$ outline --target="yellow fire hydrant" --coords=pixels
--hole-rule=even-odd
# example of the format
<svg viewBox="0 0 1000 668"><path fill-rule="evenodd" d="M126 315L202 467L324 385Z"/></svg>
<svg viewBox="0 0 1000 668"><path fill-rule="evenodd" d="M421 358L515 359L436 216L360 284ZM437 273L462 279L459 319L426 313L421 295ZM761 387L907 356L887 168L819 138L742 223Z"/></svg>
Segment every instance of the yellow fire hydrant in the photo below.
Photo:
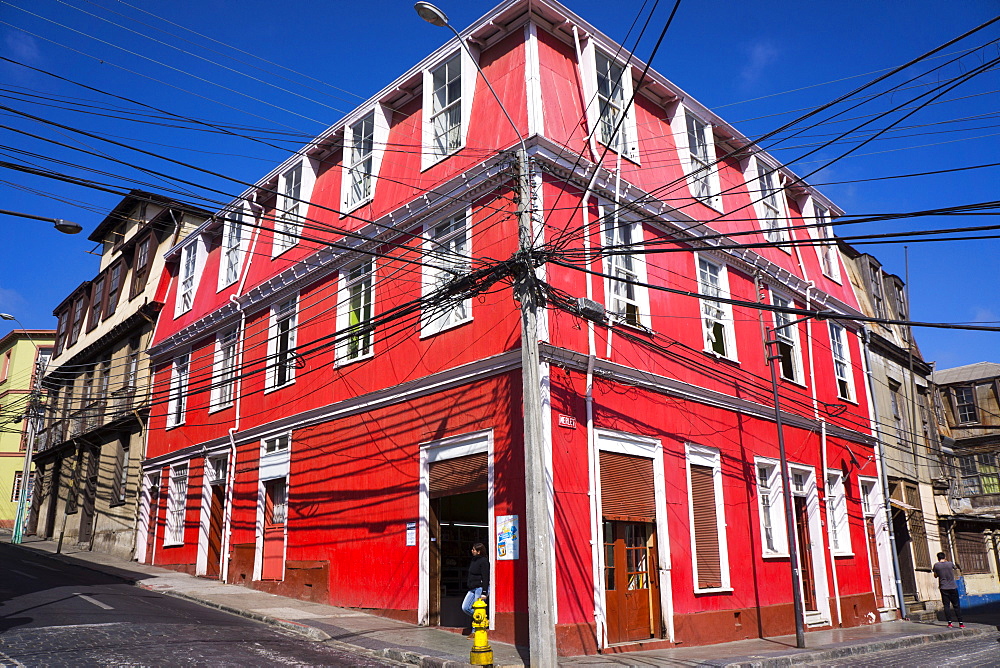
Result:
<svg viewBox="0 0 1000 668"><path fill-rule="evenodd" d="M493 664L493 652L488 641L488 631L489 623L486 612L487 606L486 602L480 598L473 603L473 615L472 619L473 635L473 644L470 654L470 664L484 666Z"/></svg>

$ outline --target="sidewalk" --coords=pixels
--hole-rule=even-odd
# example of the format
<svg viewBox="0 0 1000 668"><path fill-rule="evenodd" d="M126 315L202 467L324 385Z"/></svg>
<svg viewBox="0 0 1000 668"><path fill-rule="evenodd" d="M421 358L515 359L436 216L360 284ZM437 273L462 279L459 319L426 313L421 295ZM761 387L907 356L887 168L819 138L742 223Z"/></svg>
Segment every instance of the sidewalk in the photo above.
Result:
<svg viewBox="0 0 1000 668"><path fill-rule="evenodd" d="M193 601L292 631L314 641L343 645L346 649L414 665L438 668L454 668L467 665L470 639L456 633L438 628L422 627L353 610L292 599L133 562L64 545L62 554L56 554L56 542L29 538L19 547L54 559L86 567L123 579L145 589ZM564 658L559 661L562 666L628 665L633 666L780 666L828 660L964 637L997 634L993 627L970 623L966 629L947 629L943 623L891 622L869 626L807 633L808 650L794 648L794 636L749 640L708 646L684 647L651 651ZM496 667L523 667L527 662L527 650L491 640Z"/></svg>

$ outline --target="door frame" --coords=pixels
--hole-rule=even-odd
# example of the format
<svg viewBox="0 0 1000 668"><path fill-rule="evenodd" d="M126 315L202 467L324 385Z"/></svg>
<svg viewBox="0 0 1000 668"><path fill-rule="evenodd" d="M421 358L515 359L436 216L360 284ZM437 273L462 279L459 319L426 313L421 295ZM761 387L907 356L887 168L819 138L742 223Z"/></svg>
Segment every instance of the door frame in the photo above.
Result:
<svg viewBox="0 0 1000 668"><path fill-rule="evenodd" d="M863 509L863 514L866 519L871 518L874 524L875 544L872 548L875 552L881 577L882 599L876 601L876 606L880 613L896 608L896 593L893 572L892 559L888 537L888 529L882 485L877 477L857 476L859 496L863 493L863 485L869 485L870 491L867 500L867 509ZM870 578L874 579L874 573L870 571ZM868 538L866 533L866 547L868 544ZM886 605L891 601L893 605Z"/></svg>
<svg viewBox="0 0 1000 668"><path fill-rule="evenodd" d="M808 530L811 542L811 548L807 553L811 560L816 600L816 607L819 618L812 621L806 620L808 625L817 626L820 621L826 624L832 623L832 600L826 560L828 534L823 528L819 502L815 467L803 464L789 463L789 478L792 488L789 492L792 496L805 498L805 508L808 519ZM794 486L794 473L802 473L805 477L802 491L795 491ZM801 579L802 570L800 567L800 596L804 611L805 597ZM797 525L788 528L788 532L797 531ZM796 544L798 547L798 534L796 534Z"/></svg>
<svg viewBox="0 0 1000 668"><path fill-rule="evenodd" d="M591 496L591 516L593 556L594 603L598 645L600 649L608 648L606 597L604 574L605 562L604 558L601 491L599 453L603 451L652 459L656 515L654 524L656 533L661 626L666 629L666 638L672 642L674 638L670 546L666 507L666 493L662 446L660 440L629 433L602 429L594 429L594 448L591 459L594 492Z"/></svg>
<svg viewBox="0 0 1000 668"><path fill-rule="evenodd" d="M162 471L159 467L142 472L140 477L141 483L141 490L139 500L139 521L137 529L135 553L138 563L152 564L155 553L155 544L156 532L154 523L152 535L150 535L150 525L155 522L155 516L160 507Z"/></svg>
<svg viewBox="0 0 1000 668"><path fill-rule="evenodd" d="M418 526L418 589L417 624L423 626L429 625L430 609L430 525L429 468L434 462L487 452L487 509L489 542L487 546L494 583L490 595L493 613L489 618L490 630L494 630L497 605L495 594L496 564L496 537L494 489L495 472L494 467L494 441L492 428L419 444L419 511Z"/></svg>
<svg viewBox="0 0 1000 668"><path fill-rule="evenodd" d="M203 576L208 574L208 557L211 526L211 504L215 486L223 487L223 510L225 514L225 497L227 491L228 452L222 451L204 457L202 461L202 483L201 508L199 516L199 533L196 566L196 575ZM212 462L222 459L224 463L221 469L217 469ZM222 474L221 478L216 474L216 470L221 470ZM222 559L220 555L220 575Z"/></svg>
<svg viewBox="0 0 1000 668"><path fill-rule="evenodd" d="M258 469L257 501L256 508L254 565L252 579L256 581L262 580L265 511L266 497L265 483L270 480L281 478L285 478L286 503L290 499L291 491L290 468L290 457L294 442L291 431L283 430L265 436L259 440L260 454ZM270 453L265 453L265 441L287 435L288 442L286 448ZM284 523L283 554L283 563L287 558L288 514Z"/></svg>

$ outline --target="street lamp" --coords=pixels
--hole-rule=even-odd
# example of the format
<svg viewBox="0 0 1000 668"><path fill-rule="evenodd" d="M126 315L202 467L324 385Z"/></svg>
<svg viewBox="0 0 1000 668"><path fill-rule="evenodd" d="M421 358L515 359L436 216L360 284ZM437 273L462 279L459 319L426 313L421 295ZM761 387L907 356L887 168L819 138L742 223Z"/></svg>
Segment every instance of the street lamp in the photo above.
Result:
<svg viewBox="0 0 1000 668"><path fill-rule="evenodd" d="M39 390L41 370L38 366L39 347L29 334L27 328L12 314L0 313L0 320L13 321L19 324L29 342L34 346L36 353L34 386L31 392L25 415L28 424L27 439L23 464L21 486L12 534L11 543L18 544L22 542L24 525L28 508L28 492L34 447L34 443L37 432Z"/></svg>
<svg viewBox="0 0 1000 668"><path fill-rule="evenodd" d="M53 223L56 230L66 234L76 234L82 231L82 226L77 223L61 219L47 217L5 210L0 209L0 214L8 215L36 220ZM6 319L13 319L11 318L3 318Z"/></svg>
<svg viewBox="0 0 1000 668"><path fill-rule="evenodd" d="M452 31L476 68L517 137L520 145L517 155L518 173L518 224L519 244L515 292L521 307L521 354L524 428L526 507L526 531L522 533L528 538L528 608L535 617L529 626L530 664L537 666L554 666L557 662L554 627L555 589L551 531L549 526L550 502L545 466L546 457L543 430L538 323L539 297L535 291L534 236L532 229L533 197L526 143L520 131L459 33L450 23L445 13L431 3L420 1L413 6L420 17L432 25L447 28Z"/></svg>

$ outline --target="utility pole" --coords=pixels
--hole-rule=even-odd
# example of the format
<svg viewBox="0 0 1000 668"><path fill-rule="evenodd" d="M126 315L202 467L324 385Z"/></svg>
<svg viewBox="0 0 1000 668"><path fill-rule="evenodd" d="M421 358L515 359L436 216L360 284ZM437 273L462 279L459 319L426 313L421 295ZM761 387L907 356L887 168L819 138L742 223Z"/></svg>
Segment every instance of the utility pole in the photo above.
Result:
<svg viewBox="0 0 1000 668"><path fill-rule="evenodd" d="M38 420L40 419L39 403L40 395L39 388L41 368L36 358L34 372L35 378L25 414L27 422L27 440L22 471L21 486L11 541L14 545L22 542L24 526L28 510L28 504L29 484L31 480L31 471ZM38 350L36 346L36 356Z"/></svg>

